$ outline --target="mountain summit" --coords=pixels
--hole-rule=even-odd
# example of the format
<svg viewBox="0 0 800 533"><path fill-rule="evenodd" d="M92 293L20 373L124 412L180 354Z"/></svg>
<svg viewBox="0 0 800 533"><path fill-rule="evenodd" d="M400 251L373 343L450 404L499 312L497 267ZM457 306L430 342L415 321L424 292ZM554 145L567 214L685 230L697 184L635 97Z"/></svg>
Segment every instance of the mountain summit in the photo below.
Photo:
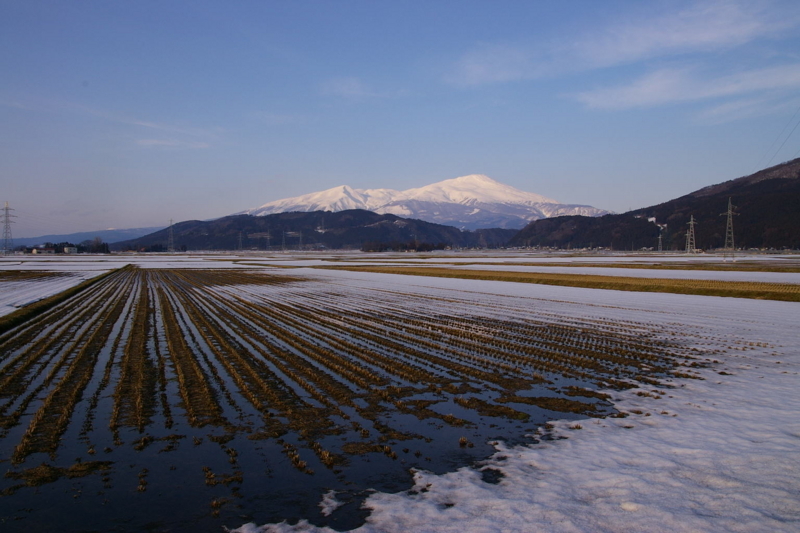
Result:
<svg viewBox="0 0 800 533"><path fill-rule="evenodd" d="M609 212L585 205L563 204L538 194L526 192L501 183L485 175L473 174L443 181L422 187L400 191L389 189L354 189L346 185L335 187L327 190L271 202L242 213L256 216L295 211L306 212L322 210L335 212L350 209L363 209L382 214L392 214L471 230L492 227L517 229L525 226L528 222L544 218L567 215L600 216Z"/></svg>

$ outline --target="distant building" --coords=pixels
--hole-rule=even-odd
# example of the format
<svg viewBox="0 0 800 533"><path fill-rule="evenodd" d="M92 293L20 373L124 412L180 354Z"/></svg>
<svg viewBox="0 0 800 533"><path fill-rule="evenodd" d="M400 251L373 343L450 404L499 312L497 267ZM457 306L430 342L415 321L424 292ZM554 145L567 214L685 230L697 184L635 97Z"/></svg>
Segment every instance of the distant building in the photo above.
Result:
<svg viewBox="0 0 800 533"><path fill-rule="evenodd" d="M77 251L77 247L73 246L65 246L63 249L63 253L66 254L76 254L78 250Z"/></svg>
<svg viewBox="0 0 800 533"><path fill-rule="evenodd" d="M55 254L55 249L53 248L34 248L32 251L33 254Z"/></svg>

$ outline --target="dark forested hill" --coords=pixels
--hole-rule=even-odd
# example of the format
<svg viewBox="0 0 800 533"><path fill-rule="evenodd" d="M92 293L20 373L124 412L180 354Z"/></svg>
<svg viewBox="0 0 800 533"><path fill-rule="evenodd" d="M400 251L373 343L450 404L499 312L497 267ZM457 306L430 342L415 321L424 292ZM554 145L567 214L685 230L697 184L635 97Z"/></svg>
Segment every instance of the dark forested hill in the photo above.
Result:
<svg viewBox="0 0 800 533"><path fill-rule="evenodd" d="M697 247L708 249L724 247L727 216L721 215L727 211L729 197L735 207L734 226L735 246L742 248L800 248L800 158L747 176L707 187L668 202L618 215L607 215L599 218L579 217L560 217L535 221L527 226L509 242L509 246L543 246L567 248L610 247L617 249L638 249L657 246L660 225L663 229L662 238L664 250L685 250L686 233L691 215L697 222L695 229Z"/></svg>
<svg viewBox="0 0 800 533"><path fill-rule="evenodd" d="M387 214L383 215L364 210L350 210L337 212L290 212L263 216L235 215L211 221L185 221L172 226L175 250L222 250L255 249L260 250L361 248L366 243L377 249L391 247L423 247L423 244L462 247L501 247L515 234L517 230L492 229L469 231L462 231L456 228ZM166 251L168 246L169 228L139 238L116 243L111 248L118 250Z"/></svg>

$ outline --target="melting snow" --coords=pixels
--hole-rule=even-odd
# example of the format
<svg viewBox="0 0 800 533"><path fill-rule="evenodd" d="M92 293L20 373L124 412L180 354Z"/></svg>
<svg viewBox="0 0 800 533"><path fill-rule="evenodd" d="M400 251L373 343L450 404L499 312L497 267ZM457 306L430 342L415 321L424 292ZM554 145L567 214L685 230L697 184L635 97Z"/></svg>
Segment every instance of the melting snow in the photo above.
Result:
<svg viewBox="0 0 800 533"><path fill-rule="evenodd" d="M646 531L651 532L797 532L800 528L800 336L797 329L798 304L792 303L674 295L640 295L613 291L534 287L488 282L455 285L452 280L405 280L407 290L438 290L457 287L484 295L514 292L521 297L548 298L560 295L562 302L552 304L565 310L572 304L587 305L581 313L597 313L599 305L607 319L646 318L674 323L676 334L693 330L691 341L700 349L711 346L727 353L712 356L720 362L700 371L706 380L681 379L654 389L612 392L616 407L625 412L641 411L626 418L582 421L576 430L574 421L555 422L552 439L528 446L509 447L497 442L495 455L483 464L442 475L416 472L414 490L397 494L375 493L365 501L372 514L357 532L464 531L497 532L505 531L590 532ZM331 531L303 521L298 524L244 525L237 531L244 533ZM480 469L499 469L504 475L497 485L482 481ZM373 282L398 278L374 276ZM660 397L638 396L637 391Z"/></svg>
<svg viewBox="0 0 800 533"><path fill-rule="evenodd" d="M325 516L329 516L344 503L336 500L336 491L331 490L323 495L323 498L319 505L321 509L321 513Z"/></svg>
<svg viewBox="0 0 800 533"><path fill-rule="evenodd" d="M800 336L797 303L665 294L646 294L493 282L297 269L292 275L307 275L345 285L354 284L442 296L451 291L474 298L476 305L499 298L526 298L531 309L569 316L602 316L610 320L656 321L673 325L676 333L699 349L724 349L712 357L720 362L700 371L705 380L677 380L652 389L611 392L617 409L632 413L629 417L580 421L581 429L573 429L576 422L555 422L551 438L529 446L510 447L497 442L497 452L482 464L443 475L416 472L414 490L396 494L374 493L364 503L372 512L360 532L457 531L647 532L800 532ZM245 267L222 261L207 261L200 257L114 257L25 262L24 269L68 270L88 277L126 263L146 263L148 267ZM237 532L333 531L302 522L298 524L244 525ZM483 482L480 470L489 468L504 473L496 485ZM319 503L325 513L335 513L339 505L331 491ZM17 294L16 284L4 284L5 296ZM19 263L0 262L0 268L19 269ZM43 295L47 284L37 285Z"/></svg>

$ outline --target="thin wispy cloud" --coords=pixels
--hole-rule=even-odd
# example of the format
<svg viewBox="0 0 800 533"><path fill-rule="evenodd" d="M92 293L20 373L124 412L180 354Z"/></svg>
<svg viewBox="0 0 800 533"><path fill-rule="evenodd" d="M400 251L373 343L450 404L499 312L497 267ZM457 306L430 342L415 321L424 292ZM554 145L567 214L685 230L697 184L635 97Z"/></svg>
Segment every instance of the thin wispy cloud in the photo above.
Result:
<svg viewBox="0 0 800 533"><path fill-rule="evenodd" d="M800 107L800 98L793 98L777 100L772 96L735 99L705 110L697 117L700 122L716 124L780 113L790 113Z"/></svg>
<svg viewBox="0 0 800 533"><path fill-rule="evenodd" d="M203 128L198 128L179 126L167 123L162 123L140 119L102 110L95 109L83 106L75 106L76 109L111 122L128 125L137 126L162 132L199 138L214 139L218 137L218 130Z"/></svg>
<svg viewBox="0 0 800 533"><path fill-rule="evenodd" d="M324 95L341 97L353 99L360 99L378 96L378 94L366 86L359 78L353 77L338 77L324 81L321 86L321 93Z"/></svg>
<svg viewBox="0 0 800 533"><path fill-rule="evenodd" d="M218 133L208 129L182 127L166 124L137 120L130 120L129 124L157 130L167 132L197 137L201 137L214 138L218 137Z"/></svg>
<svg viewBox="0 0 800 533"><path fill-rule="evenodd" d="M311 120L308 116L296 114L287 114L264 112L256 112L251 115L251 117L265 124L272 126L295 125L306 124Z"/></svg>
<svg viewBox="0 0 800 533"><path fill-rule="evenodd" d="M207 142L201 142L185 141L173 139L140 139L135 142L139 146L147 148L176 149L206 149L211 147Z"/></svg>
<svg viewBox="0 0 800 533"><path fill-rule="evenodd" d="M495 44L481 43L473 50L464 55L457 63L453 71L446 75L446 81L458 85L477 85L506 82L541 77L546 75L552 71L546 59L529 47L504 44Z"/></svg>
<svg viewBox="0 0 800 533"><path fill-rule="evenodd" d="M0 100L0 106L13 108L18 109L26 109L26 106L25 106L19 102L15 101L12 101Z"/></svg>
<svg viewBox="0 0 800 533"><path fill-rule="evenodd" d="M675 103L705 100L712 98L737 96L766 91L793 89L800 89L800 63L749 70L716 77L704 77L698 73L696 69L660 69L639 78L628 84L577 93L573 97L591 108L604 109L625 109L645 107Z"/></svg>
<svg viewBox="0 0 800 533"><path fill-rule="evenodd" d="M208 129L187 127L145 120L82 106L76 106L82 111L107 121L134 127L138 130L142 128L171 136L167 138L146 138L135 141L136 145L145 148L173 149L207 149L211 147L211 142L219 138L217 131Z"/></svg>
<svg viewBox="0 0 800 533"><path fill-rule="evenodd" d="M388 99L402 97L408 94L406 90L393 88L392 90L377 90L357 77L336 77L324 81L320 86L320 93L324 96L331 96L355 101L373 99Z"/></svg>
<svg viewBox="0 0 800 533"><path fill-rule="evenodd" d="M696 4L676 12L633 16L587 33L577 40L564 39L543 43L480 43L462 56L445 76L446 82L467 86L551 77L565 74L611 67L659 58L706 53L734 48L759 39L770 39L789 34L800 26L800 3L797 8L772 10L773 1L710 1Z"/></svg>
<svg viewBox="0 0 800 533"><path fill-rule="evenodd" d="M800 10L789 16L783 10L778 13L770 9L772 3L763 1L749 2L713 1L703 2L675 13L668 13L648 19L637 18L618 23L575 43L567 53L572 55L586 67L599 68L634 62L646 59L690 53L707 52L739 46L760 38L777 36L797 26L800 22Z"/></svg>
<svg viewBox="0 0 800 533"><path fill-rule="evenodd" d="M208 142L218 139L222 131L220 128L198 128L153 121L92 107L77 103L71 102L24 98L20 101L0 101L0 105L4 105L21 109L51 113L69 113L93 116L108 122L153 130L176 136L184 136L196 139L202 139Z"/></svg>

